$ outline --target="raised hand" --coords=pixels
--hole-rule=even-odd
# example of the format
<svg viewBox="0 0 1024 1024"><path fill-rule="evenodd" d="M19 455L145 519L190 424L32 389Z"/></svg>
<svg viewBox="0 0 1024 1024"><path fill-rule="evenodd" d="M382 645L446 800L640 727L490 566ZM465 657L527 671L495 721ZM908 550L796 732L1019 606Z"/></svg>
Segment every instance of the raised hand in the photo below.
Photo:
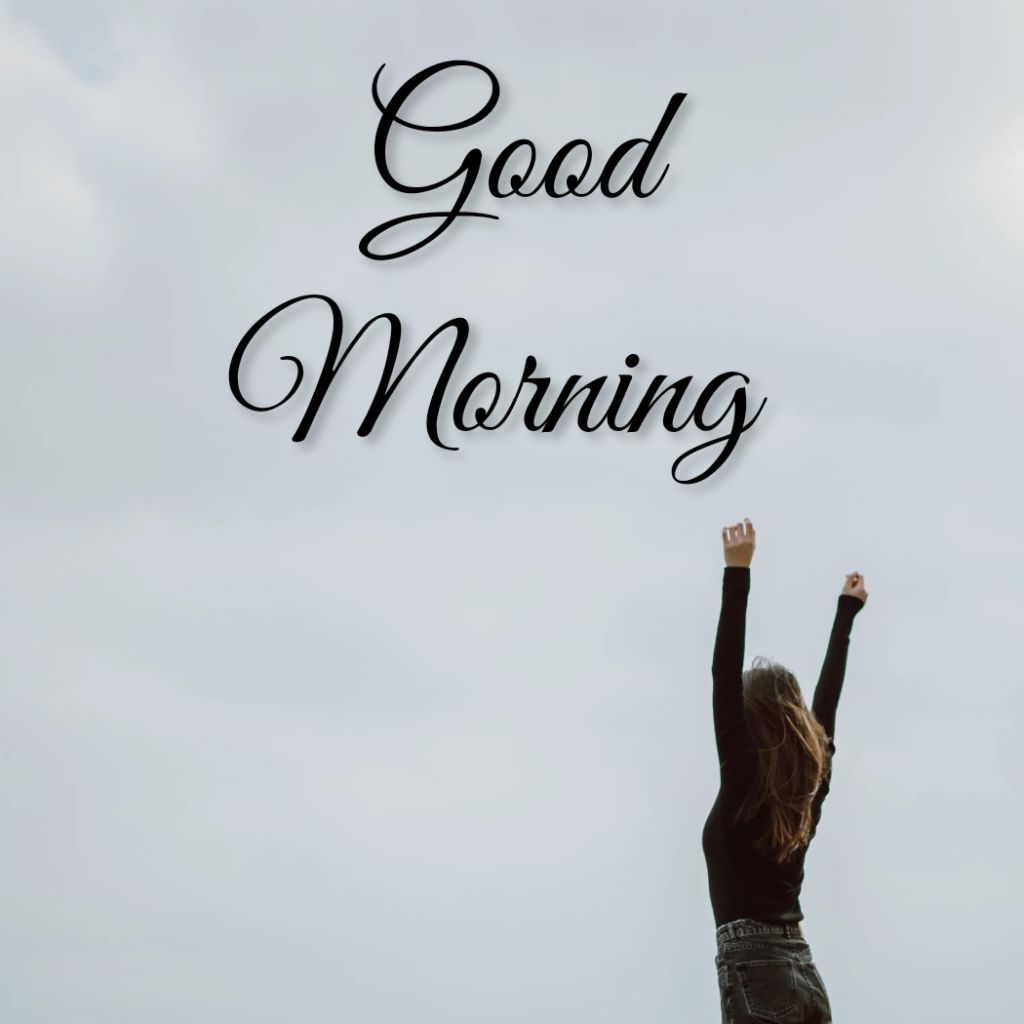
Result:
<svg viewBox="0 0 1024 1024"><path fill-rule="evenodd" d="M868 596L864 586L864 577L858 573L854 573L846 575L846 581L842 589L842 594L853 596L865 603Z"/></svg>
<svg viewBox="0 0 1024 1024"><path fill-rule="evenodd" d="M743 522L730 527L724 527L722 533L725 562L728 567L749 567L755 550L755 534L754 529L749 519L744 519Z"/></svg>

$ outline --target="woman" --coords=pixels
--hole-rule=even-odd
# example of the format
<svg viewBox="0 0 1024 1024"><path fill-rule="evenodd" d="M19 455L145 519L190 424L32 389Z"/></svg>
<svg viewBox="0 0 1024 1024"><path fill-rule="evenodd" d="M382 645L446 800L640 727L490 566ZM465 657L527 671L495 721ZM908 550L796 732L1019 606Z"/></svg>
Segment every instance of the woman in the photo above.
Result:
<svg viewBox="0 0 1024 1024"><path fill-rule="evenodd" d="M724 1024L773 1021L783 1024L827 1024L832 1020L828 999L799 924L803 916L799 904L805 852L814 835L829 785L835 715L845 670L850 628L867 599L863 577L856 573L846 577L811 711L805 706L797 680L785 668L759 658L743 673L746 604L756 536L749 520L723 530L725 564L722 605L713 660L713 712L720 767L720 790L702 832L718 940L717 962Z"/></svg>

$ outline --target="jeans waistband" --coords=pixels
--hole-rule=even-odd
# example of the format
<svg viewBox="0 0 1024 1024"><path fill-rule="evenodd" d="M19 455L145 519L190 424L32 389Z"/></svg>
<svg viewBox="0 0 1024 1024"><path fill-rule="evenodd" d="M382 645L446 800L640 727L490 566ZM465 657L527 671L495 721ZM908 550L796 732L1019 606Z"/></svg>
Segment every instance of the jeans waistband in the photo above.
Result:
<svg viewBox="0 0 1024 1024"><path fill-rule="evenodd" d="M740 919L721 925L716 932L716 938L719 944L749 936L760 935L772 935L780 937L803 939L803 934L798 924L774 923L764 922L751 919Z"/></svg>

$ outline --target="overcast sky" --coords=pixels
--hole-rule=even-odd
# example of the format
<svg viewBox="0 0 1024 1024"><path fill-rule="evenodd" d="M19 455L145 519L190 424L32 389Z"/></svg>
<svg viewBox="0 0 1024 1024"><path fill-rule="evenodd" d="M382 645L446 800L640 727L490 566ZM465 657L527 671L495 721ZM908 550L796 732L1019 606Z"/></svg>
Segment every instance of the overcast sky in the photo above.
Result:
<svg viewBox="0 0 1024 1024"><path fill-rule="evenodd" d="M1024 318L1024 15L1006 2L713 3L447 2L146 2L38 0L0 4L0 254L3 319L0 797L0 979L5 1019L18 1024L249 1024L341 1020L355 1024L670 1024L718 1021L714 932L699 834L718 785L710 709L710 661L720 588L720 527L748 515L758 527L746 652L778 658L812 688L845 572L864 572L871 600L854 627L831 794L807 862L804 925L840 1021L1008 1019L1017 1009L1020 823L1020 350ZM616 375L635 351L638 381L741 371L764 411L720 472L693 487L672 482L673 459L710 435L525 430L520 414L484 436L441 428L457 453L430 444L423 418L445 354L431 351L412 369L370 438L356 436L382 364L382 334L342 370L307 442L291 443L330 333L325 308L299 307L255 345L245 381L261 402L284 395L298 354L308 373L297 398L273 413L247 412L230 395L227 363L245 329L279 302L312 291L335 298L351 331L380 312L399 315L408 347L456 315L472 330L456 380L493 369L512 390L528 354L552 377ZM410 198L387 188L374 167L371 80L379 65L384 97L421 68L451 58L485 63L502 83L498 109L476 128L444 135L394 130L394 164L408 181L436 181L479 146L486 171L505 144L526 136L544 156L583 136L601 161L624 139L650 136L673 92L689 94L658 156L672 167L655 196L493 199L479 182L468 207L501 219L468 219L411 258L371 263L356 246L374 224L453 201L456 189ZM426 120L465 118L486 96L482 76L457 72L416 106Z"/></svg>

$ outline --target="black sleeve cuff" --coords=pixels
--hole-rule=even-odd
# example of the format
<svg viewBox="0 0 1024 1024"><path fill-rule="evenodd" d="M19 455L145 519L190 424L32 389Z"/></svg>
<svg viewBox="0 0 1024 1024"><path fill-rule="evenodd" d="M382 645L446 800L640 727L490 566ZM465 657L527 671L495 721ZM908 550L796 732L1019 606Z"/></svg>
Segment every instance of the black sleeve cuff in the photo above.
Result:
<svg viewBox="0 0 1024 1024"><path fill-rule="evenodd" d="M738 567L726 566L724 570L723 589L724 594L748 593L750 584L750 567Z"/></svg>

